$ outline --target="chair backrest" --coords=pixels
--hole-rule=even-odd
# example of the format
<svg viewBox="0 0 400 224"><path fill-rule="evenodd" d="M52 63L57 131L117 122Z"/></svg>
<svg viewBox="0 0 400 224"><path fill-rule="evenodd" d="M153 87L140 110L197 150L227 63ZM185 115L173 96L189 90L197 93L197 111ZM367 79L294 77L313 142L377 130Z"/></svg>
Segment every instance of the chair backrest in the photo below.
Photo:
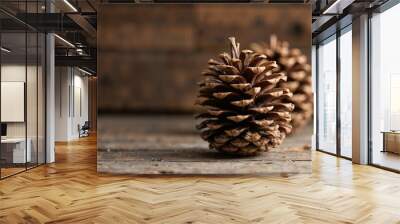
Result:
<svg viewBox="0 0 400 224"><path fill-rule="evenodd" d="M88 128L86 129L90 128L90 122L89 121L85 121L84 126L83 124L82 128Z"/></svg>

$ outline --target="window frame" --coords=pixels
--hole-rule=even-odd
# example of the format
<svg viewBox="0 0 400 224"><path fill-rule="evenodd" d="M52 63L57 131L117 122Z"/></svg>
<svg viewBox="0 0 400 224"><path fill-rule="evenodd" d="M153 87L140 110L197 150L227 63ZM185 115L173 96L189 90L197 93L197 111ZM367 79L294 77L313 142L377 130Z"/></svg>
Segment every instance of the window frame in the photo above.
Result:
<svg viewBox="0 0 400 224"><path fill-rule="evenodd" d="M316 44L315 43L316 49L315 53L316 63L315 71L316 73L316 97L315 95L316 101L315 105L316 107L316 113L315 117L316 121L316 135L315 139L316 143L316 151L322 152L331 155L346 159L347 160L351 160L353 158L342 155L341 144L341 127L340 106L341 102L340 91L341 71L340 62L340 40L341 36L348 32L352 32L352 26L351 17L347 16L337 22L342 23L343 27L340 27L339 24L334 24L336 31L323 39L318 40ZM320 119L318 109L320 101L318 94L319 90L319 80L320 76L319 71L319 58L320 58L318 49L322 43L326 43L331 41L336 41L336 78L336 152L334 153L328 151L320 148L319 137L320 131L318 127L319 121Z"/></svg>
<svg viewBox="0 0 400 224"><path fill-rule="evenodd" d="M373 50L372 52L373 45L372 24L372 20L375 14L380 14L400 4L400 0L389 0L383 4L373 9L368 11L368 30L367 34L368 42L368 67L367 71L368 81L368 122L368 146L367 159L368 165L379 168L385 170L397 173L400 173L400 170L388 167L383 165L377 164L373 162L373 155L374 151L373 146L373 133L372 126L373 120L372 122L373 117L372 108L373 107L372 96L373 91L372 84L373 69L372 64L373 63L372 58Z"/></svg>

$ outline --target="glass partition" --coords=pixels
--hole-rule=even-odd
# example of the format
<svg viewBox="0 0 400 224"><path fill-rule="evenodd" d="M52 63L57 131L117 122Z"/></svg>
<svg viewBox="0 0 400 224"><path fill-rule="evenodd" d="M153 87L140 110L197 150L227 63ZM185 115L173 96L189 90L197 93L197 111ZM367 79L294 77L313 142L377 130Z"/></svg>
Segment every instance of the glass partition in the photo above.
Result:
<svg viewBox="0 0 400 224"><path fill-rule="evenodd" d="M46 40L44 34L32 27L14 18L12 14L5 14L0 11L0 43L1 51L0 64L1 68L0 79L1 84L0 87L1 92L0 103L1 138L0 151L0 179L4 178L37 166L37 165L45 163L45 60L46 56L45 49ZM25 1L19 1L16 9L14 4L10 4L6 5L2 2L0 6L6 6L10 9L15 9L19 13L27 12L32 13L36 13L44 8L39 6L39 2L43 5L43 1L36 1L28 2L28 7Z"/></svg>
<svg viewBox="0 0 400 224"><path fill-rule="evenodd" d="M38 38L37 32L29 31L27 33L27 53L28 51L27 60L27 82L26 80L27 88L27 96L26 100L27 108L26 106L27 114L27 139L28 145L27 150L31 151L30 156L31 157L27 164L28 168L33 167L37 165L38 153L37 151L38 147L38 141L37 137L38 131L38 100L37 102L38 96L38 65L37 67L38 59L38 50L37 46Z"/></svg>
<svg viewBox="0 0 400 224"><path fill-rule="evenodd" d="M2 128L1 145L1 152L2 166L1 174L3 178L25 170L26 168L26 162L31 162L30 142L27 143L26 107L25 103L27 86L26 87L27 73L26 58L27 60L26 36L26 32L2 32L1 39L2 54L1 59L1 124Z"/></svg>
<svg viewBox="0 0 400 224"><path fill-rule="evenodd" d="M319 45L318 50L318 88L317 94L318 102L317 115L318 113L318 119L317 126L318 124L317 143L318 141L317 149L336 154L336 127L336 81L336 36L333 36Z"/></svg>
<svg viewBox="0 0 400 224"><path fill-rule="evenodd" d="M46 86L45 82L46 80L45 76L46 54L45 49L46 41L45 34L41 33L38 33L38 56L37 73L38 71L37 78L37 104L38 102L37 109L37 132L37 162L39 165L45 163L46 158L46 154L45 147L46 149L45 140L45 114L46 114L45 110L46 89L45 91Z"/></svg>

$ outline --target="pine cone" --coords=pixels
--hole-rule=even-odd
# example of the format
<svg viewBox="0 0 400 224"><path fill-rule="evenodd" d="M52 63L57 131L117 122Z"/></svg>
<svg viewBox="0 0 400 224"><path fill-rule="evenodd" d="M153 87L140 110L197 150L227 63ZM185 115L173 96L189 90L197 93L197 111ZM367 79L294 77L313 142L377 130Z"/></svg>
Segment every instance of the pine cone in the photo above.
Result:
<svg viewBox="0 0 400 224"><path fill-rule="evenodd" d="M311 120L313 112L313 98L312 87L311 66L307 62L307 57L298 49L294 48L290 48L288 42L280 42L275 35L272 35L270 39L270 44L252 44L251 47L257 53L265 54L269 60L273 60L277 62L279 68L278 72L284 72L287 76L287 82L281 82L278 86L282 88L289 88L294 97L285 99L285 103L289 102L294 104L295 108L292 114L292 121L293 131L297 130L307 124Z"/></svg>
<svg viewBox="0 0 400 224"><path fill-rule="evenodd" d="M210 143L210 148L223 152L245 155L254 155L260 152L266 151L281 144L286 135L291 132L291 112L295 106L291 103L282 103L284 99L289 98L293 95L288 88L277 88L278 83L286 80L285 74L274 72L277 68L276 62L267 60L266 55L255 53L249 49L240 51L239 46L234 37L230 37L231 54L223 53L219 55L220 61L210 59L208 69L202 74L206 77L200 84L199 94L196 104L204 106L207 111L195 117L205 119L196 127L202 131L201 137Z"/></svg>

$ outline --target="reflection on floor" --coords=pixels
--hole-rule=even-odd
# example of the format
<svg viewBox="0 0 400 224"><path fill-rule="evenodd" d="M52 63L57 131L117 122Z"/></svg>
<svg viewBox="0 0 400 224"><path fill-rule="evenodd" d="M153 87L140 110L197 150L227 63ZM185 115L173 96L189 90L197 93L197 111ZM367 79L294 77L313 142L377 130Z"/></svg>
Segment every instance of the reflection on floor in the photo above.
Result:
<svg viewBox="0 0 400 224"><path fill-rule="evenodd" d="M376 150L373 155L373 164L379 165L385 167L386 167L400 171L400 155L398 154L393 153L389 152L383 152Z"/></svg>
<svg viewBox="0 0 400 224"><path fill-rule="evenodd" d="M386 223L400 223L400 200L394 200L400 197L400 175L370 166L356 165L347 160L313 151L313 173L286 177L275 176L271 177L262 177L242 176L238 177L198 176L140 176L105 175L96 173L96 138L90 137L66 144L56 144L56 163L42 166L4 180L0 181L0 223Z"/></svg>
<svg viewBox="0 0 400 224"><path fill-rule="evenodd" d="M19 167L17 168L1 168L1 177L3 178L17 173L21 172L25 170L25 167L21 168Z"/></svg>
<svg viewBox="0 0 400 224"><path fill-rule="evenodd" d="M2 164L1 173L1 178L5 178L12 175L25 171L27 169L29 169L37 166L37 164L35 163L27 163L26 165L24 164Z"/></svg>

